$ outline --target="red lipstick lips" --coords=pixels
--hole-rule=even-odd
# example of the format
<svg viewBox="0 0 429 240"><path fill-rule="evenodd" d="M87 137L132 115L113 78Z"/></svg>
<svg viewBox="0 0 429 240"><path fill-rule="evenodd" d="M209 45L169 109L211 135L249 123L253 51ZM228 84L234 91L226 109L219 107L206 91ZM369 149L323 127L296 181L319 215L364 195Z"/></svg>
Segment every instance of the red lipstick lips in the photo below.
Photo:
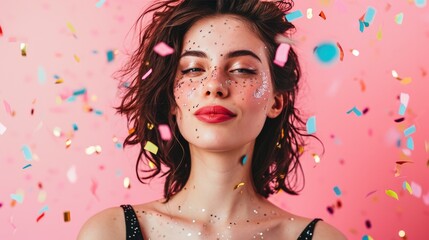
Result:
<svg viewBox="0 0 429 240"><path fill-rule="evenodd" d="M209 123L218 123L230 120L236 116L234 113L227 109L221 106L206 106L208 107L203 107L199 109L195 112L196 117L201 121Z"/></svg>

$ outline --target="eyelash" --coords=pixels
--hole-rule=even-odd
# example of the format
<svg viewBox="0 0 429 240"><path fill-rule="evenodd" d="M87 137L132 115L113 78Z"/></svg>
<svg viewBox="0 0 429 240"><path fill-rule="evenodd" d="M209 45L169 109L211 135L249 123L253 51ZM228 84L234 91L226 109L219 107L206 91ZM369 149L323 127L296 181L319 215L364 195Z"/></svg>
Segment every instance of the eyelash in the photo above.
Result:
<svg viewBox="0 0 429 240"><path fill-rule="evenodd" d="M237 72L245 74L256 74L256 70L250 69L241 68L237 69L231 70L231 72L237 71ZM196 72L200 70L203 72L206 72L203 69L199 68L191 68L183 70L182 69L181 73L184 74Z"/></svg>

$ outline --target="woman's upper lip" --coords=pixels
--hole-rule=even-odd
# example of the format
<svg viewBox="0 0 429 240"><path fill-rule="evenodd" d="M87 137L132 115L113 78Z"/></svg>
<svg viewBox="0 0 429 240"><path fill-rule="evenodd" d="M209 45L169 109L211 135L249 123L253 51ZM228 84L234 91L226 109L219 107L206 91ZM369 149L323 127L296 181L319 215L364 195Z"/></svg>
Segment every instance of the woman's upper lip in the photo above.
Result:
<svg viewBox="0 0 429 240"><path fill-rule="evenodd" d="M207 106L199 108L195 113L195 115L199 115L216 114L220 114L232 116L237 116L233 112L226 108L222 106L216 105L212 106Z"/></svg>

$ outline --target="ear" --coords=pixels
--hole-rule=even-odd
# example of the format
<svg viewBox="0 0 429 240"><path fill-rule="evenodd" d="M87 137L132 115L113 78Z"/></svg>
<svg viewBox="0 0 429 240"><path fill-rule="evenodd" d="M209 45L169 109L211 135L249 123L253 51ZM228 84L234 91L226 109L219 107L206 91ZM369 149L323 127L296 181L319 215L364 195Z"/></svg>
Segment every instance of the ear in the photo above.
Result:
<svg viewBox="0 0 429 240"><path fill-rule="evenodd" d="M174 117L177 113L177 106L175 105L173 106L171 106L170 111L170 115L171 113Z"/></svg>
<svg viewBox="0 0 429 240"><path fill-rule="evenodd" d="M268 109L267 116L270 118L275 118L278 116L279 116L283 109L284 105L284 98L283 94L279 93L275 94L277 95L274 95L273 103L269 110Z"/></svg>

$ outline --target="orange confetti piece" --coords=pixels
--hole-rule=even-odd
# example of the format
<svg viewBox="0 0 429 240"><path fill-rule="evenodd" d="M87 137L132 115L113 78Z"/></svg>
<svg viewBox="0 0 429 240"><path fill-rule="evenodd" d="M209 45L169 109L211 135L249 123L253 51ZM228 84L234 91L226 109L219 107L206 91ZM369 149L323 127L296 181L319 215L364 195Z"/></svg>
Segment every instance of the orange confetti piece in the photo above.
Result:
<svg viewBox="0 0 429 240"><path fill-rule="evenodd" d="M343 61L344 57L344 53L343 49L340 44L341 43L337 42L337 47L339 48L340 52L340 61Z"/></svg>
<svg viewBox="0 0 429 240"><path fill-rule="evenodd" d="M70 211L66 211L63 213L64 221L65 222L70 222L71 218L70 217Z"/></svg>
<svg viewBox="0 0 429 240"><path fill-rule="evenodd" d="M404 77L406 78L400 79L400 83L404 85L407 85L411 83L412 82L412 78L408 77Z"/></svg>
<svg viewBox="0 0 429 240"><path fill-rule="evenodd" d="M362 80L360 80L361 91L364 92L365 92L366 88L365 82Z"/></svg>
<svg viewBox="0 0 429 240"><path fill-rule="evenodd" d="M397 200L399 200L398 196L396 192L392 190L385 190L385 193L389 196Z"/></svg>
<svg viewBox="0 0 429 240"><path fill-rule="evenodd" d="M322 10L319 14L319 15L322 19L326 20L326 16Z"/></svg>
<svg viewBox="0 0 429 240"><path fill-rule="evenodd" d="M136 129L132 128L128 130L128 134L131 134L135 132L135 130Z"/></svg>

